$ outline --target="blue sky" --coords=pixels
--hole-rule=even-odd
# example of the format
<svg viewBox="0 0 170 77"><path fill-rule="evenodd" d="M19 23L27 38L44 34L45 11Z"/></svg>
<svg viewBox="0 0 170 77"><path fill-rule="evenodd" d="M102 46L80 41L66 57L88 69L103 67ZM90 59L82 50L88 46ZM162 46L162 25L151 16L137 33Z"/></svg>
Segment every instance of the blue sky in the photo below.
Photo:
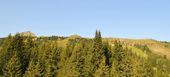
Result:
<svg viewBox="0 0 170 77"><path fill-rule="evenodd" d="M8 36L9 32L13 34L17 32L27 31L31 31L39 36L44 35L50 36L51 35L59 35L68 36L73 34L77 34L86 37L93 37L96 29L100 29L104 37L110 37L133 38L153 38L151 39L170 41L170 0L0 0L0 37Z"/></svg>

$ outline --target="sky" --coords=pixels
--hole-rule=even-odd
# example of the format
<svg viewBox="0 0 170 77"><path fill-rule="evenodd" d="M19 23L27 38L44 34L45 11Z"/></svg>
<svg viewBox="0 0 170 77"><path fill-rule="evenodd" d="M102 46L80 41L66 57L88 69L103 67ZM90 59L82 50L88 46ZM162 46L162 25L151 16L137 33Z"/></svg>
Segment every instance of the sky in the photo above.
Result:
<svg viewBox="0 0 170 77"><path fill-rule="evenodd" d="M53 35L60 36L69 36L75 34L85 37L94 37L95 29L100 29L103 37L114 37L123 38L146 39L153 39L165 41L170 41L170 0L0 0L0 37L5 37L10 33L15 34L16 32L31 31L38 36L49 36Z"/></svg>

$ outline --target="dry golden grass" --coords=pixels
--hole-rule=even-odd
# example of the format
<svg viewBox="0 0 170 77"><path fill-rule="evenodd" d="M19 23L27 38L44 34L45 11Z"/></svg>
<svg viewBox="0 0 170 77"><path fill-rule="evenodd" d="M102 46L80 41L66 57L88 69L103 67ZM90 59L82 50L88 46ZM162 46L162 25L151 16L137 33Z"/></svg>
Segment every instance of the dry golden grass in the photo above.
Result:
<svg viewBox="0 0 170 77"><path fill-rule="evenodd" d="M150 39L132 39L118 38L105 38L104 41L108 40L108 41L111 45L115 40L119 40L125 44L125 45L129 46L133 46L135 44L147 45L153 53L163 56L166 55L169 60L170 58L170 44L169 43L165 43Z"/></svg>
<svg viewBox="0 0 170 77"><path fill-rule="evenodd" d="M134 48L133 45L136 44L147 45L153 53L163 56L166 55L169 60L170 58L170 44L161 42L155 40L149 39L132 39L118 38L104 38L103 41L108 41L110 45L111 43L111 45L113 44L115 40L119 40L126 45L133 49L133 52L136 53L141 56L146 57L147 57L146 54L142 53L139 49ZM62 40L60 40L58 41L58 45L61 47L65 47L68 42L69 39L74 39L78 37L79 36L73 37L72 36L66 39Z"/></svg>

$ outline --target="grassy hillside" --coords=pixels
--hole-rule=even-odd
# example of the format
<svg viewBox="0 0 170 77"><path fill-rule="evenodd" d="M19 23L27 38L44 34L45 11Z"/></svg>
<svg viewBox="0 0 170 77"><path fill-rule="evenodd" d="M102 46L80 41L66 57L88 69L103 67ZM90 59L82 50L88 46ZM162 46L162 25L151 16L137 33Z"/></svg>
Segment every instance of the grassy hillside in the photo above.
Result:
<svg viewBox="0 0 170 77"><path fill-rule="evenodd" d="M109 41L110 44L114 43L114 41L118 39L119 40L126 44L126 45L131 46L132 46L132 48L133 50L133 46L136 44L143 45L147 45L152 52L156 54L162 56L166 56L169 60L170 58L170 43L166 42L157 41L152 39L129 39L115 38L105 38L104 41L107 41L105 40Z"/></svg>
<svg viewBox="0 0 170 77"><path fill-rule="evenodd" d="M151 51L151 52L160 56L166 56L166 58L170 60L170 43L168 42L163 42L151 39L133 39L117 38L103 38L103 41L108 41L111 46L113 44L115 40L119 40L129 47L130 48L132 49L132 52L142 57L147 58L147 55L140 49L135 47L134 45L137 44L142 45L146 45ZM65 39L58 41L59 46L64 47L65 47L68 41L71 40L81 38L81 37L77 35L73 35L73 36L68 37Z"/></svg>
<svg viewBox="0 0 170 77"><path fill-rule="evenodd" d="M103 41L108 41L111 46L113 44L115 40L119 40L129 47L130 48L132 49L133 53L135 53L140 56L147 58L147 55L141 50L133 46L136 44L142 45L146 45L152 52L152 53L162 56L166 56L167 59L170 59L170 43L168 42L164 42L151 39L133 39L117 38L103 38ZM58 43L60 47L65 47L69 40L72 40L82 38L82 37L77 35L74 35L67 37L64 39L59 39ZM89 37L88 39L90 39Z"/></svg>

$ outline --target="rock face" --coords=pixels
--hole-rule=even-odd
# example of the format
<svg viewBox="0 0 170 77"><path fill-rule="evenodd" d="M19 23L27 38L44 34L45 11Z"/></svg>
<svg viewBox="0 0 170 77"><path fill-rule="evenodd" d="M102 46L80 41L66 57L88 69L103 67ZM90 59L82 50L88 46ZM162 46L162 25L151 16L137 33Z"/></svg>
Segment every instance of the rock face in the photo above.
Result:
<svg viewBox="0 0 170 77"><path fill-rule="evenodd" d="M30 31L27 31L25 32L18 33L22 36L33 37L36 37L36 35Z"/></svg>

